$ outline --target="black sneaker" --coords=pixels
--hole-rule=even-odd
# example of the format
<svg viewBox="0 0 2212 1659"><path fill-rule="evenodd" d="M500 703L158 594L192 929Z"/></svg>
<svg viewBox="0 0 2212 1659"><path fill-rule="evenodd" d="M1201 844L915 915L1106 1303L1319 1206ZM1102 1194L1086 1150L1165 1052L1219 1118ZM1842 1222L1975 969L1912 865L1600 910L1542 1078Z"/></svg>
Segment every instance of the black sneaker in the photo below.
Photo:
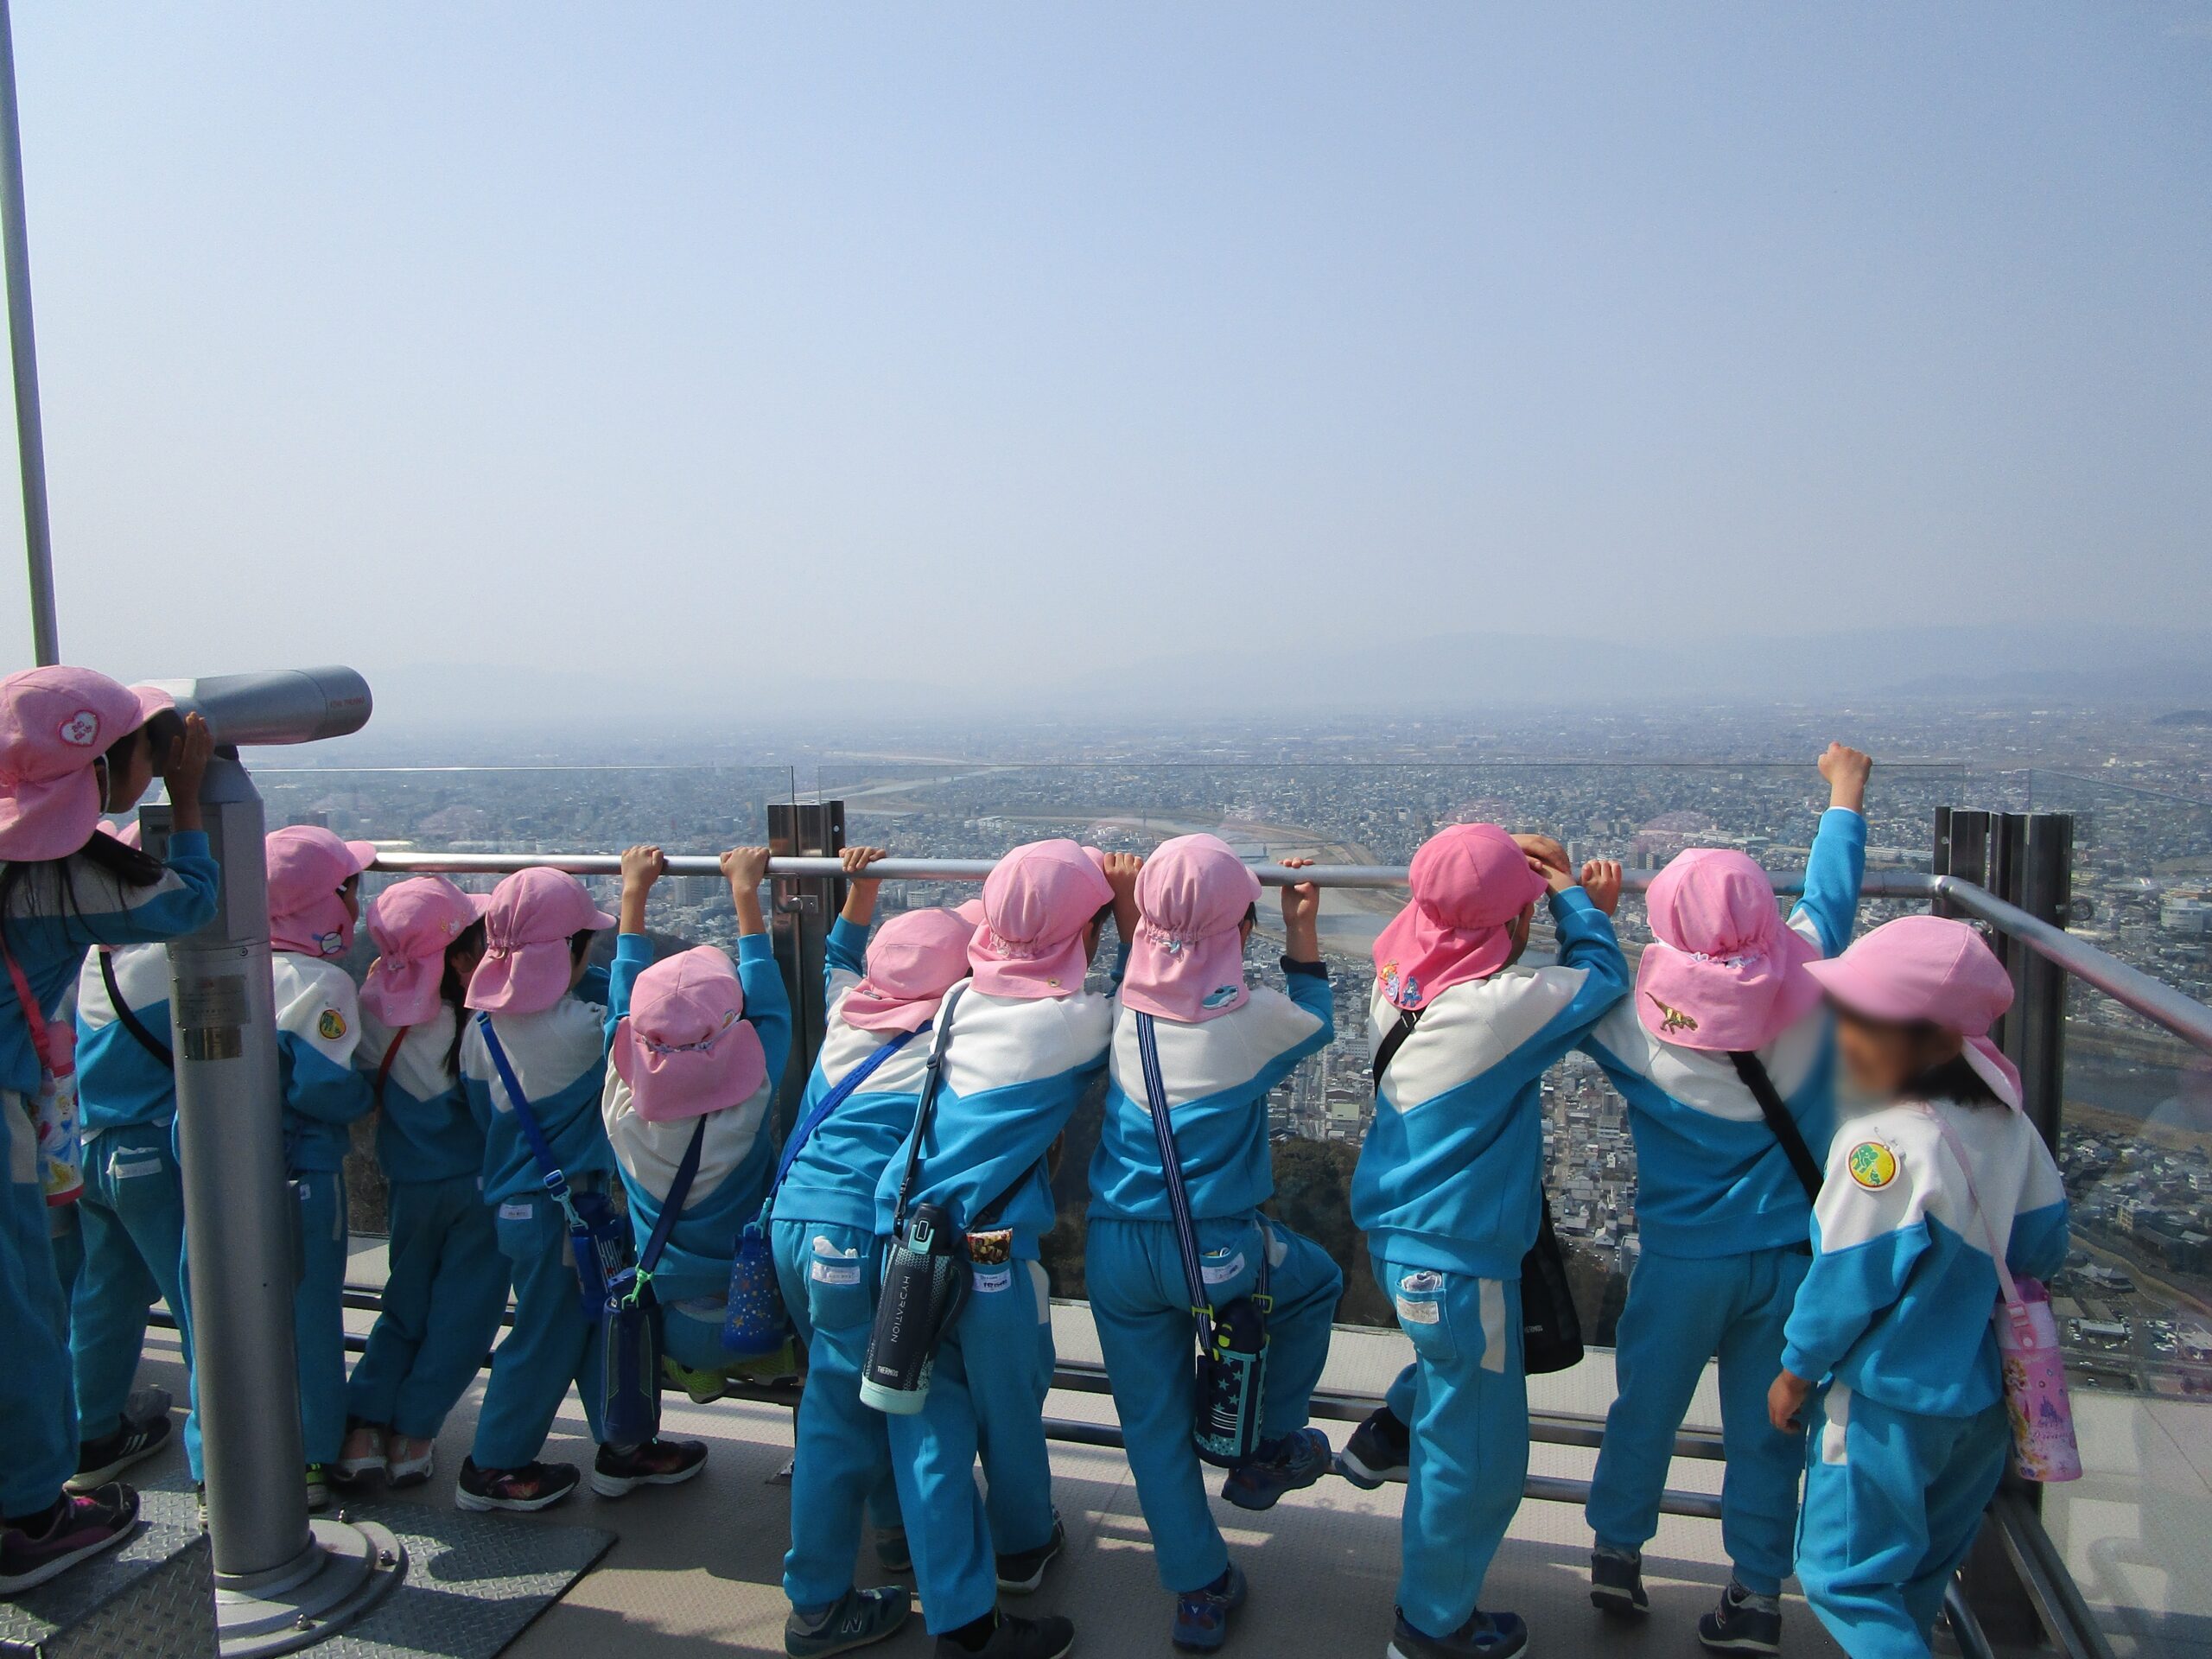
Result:
<svg viewBox="0 0 2212 1659"><path fill-rule="evenodd" d="M620 1497L643 1485L672 1485L690 1480L701 1471L709 1454L704 1443L656 1438L625 1452L603 1446L599 1449L590 1479L594 1492L605 1498Z"/></svg>
<svg viewBox="0 0 2212 1659"><path fill-rule="evenodd" d="M1394 1476L1403 1475L1410 1465L1410 1430L1386 1405L1371 1413L1356 1429L1335 1459L1336 1472L1363 1490L1376 1490Z"/></svg>
<svg viewBox="0 0 2212 1659"><path fill-rule="evenodd" d="M1600 1546L1592 1551L1591 1561L1591 1600L1593 1606L1610 1616L1636 1618L1648 1613L1649 1603L1641 1577L1641 1552Z"/></svg>
<svg viewBox="0 0 2212 1659"><path fill-rule="evenodd" d="M88 1494L108 1484L124 1469L161 1451L170 1441L173 1427L172 1421L163 1414L137 1422L127 1421L113 1433L81 1444L79 1471L67 1483L66 1491L73 1495Z"/></svg>
<svg viewBox="0 0 2212 1659"><path fill-rule="evenodd" d="M579 1471L572 1465L537 1461L513 1470L481 1469L471 1458L465 1460L456 1483L455 1503L462 1510L476 1511L507 1510L528 1512L545 1510L569 1497L581 1481Z"/></svg>
<svg viewBox="0 0 2212 1659"><path fill-rule="evenodd" d="M997 1555L995 1564L998 1589L1011 1594L1024 1595L1034 1592L1042 1584L1049 1563L1065 1548L1066 1535L1064 1524L1055 1513L1052 1533L1046 1543L1032 1550Z"/></svg>
<svg viewBox="0 0 2212 1659"><path fill-rule="evenodd" d="M1393 1639L1387 1651L1389 1659L1515 1659L1528 1649L1527 1626L1519 1616L1510 1612L1485 1613L1478 1610L1460 1630L1446 1637L1432 1637L1412 1626L1400 1610L1395 1615Z"/></svg>
<svg viewBox="0 0 2212 1659"><path fill-rule="evenodd" d="M938 1637L934 1646L935 1659L1065 1659L1074 1647L1074 1626L1067 1618L1055 1615L1035 1620L1001 1613L989 1638L980 1649L968 1649L950 1634Z"/></svg>
<svg viewBox="0 0 2212 1659"><path fill-rule="evenodd" d="M1704 1648L1716 1653L1770 1656L1778 1654L1781 1629L1779 1597L1754 1595L1732 1579L1714 1609L1700 1618L1698 1637Z"/></svg>
<svg viewBox="0 0 2212 1659"><path fill-rule="evenodd" d="M139 1514L138 1495L128 1485L114 1481L84 1497L65 1493L44 1517L35 1523L0 1526L0 1596L10 1597L53 1579L79 1563L124 1542L135 1531Z"/></svg>

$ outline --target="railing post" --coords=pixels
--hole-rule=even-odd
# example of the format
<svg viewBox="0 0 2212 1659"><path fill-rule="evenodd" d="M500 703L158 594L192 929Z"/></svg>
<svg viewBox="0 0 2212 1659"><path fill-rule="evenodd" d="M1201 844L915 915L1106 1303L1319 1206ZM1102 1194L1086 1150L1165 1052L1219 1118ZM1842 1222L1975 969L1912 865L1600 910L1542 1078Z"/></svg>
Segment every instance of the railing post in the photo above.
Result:
<svg viewBox="0 0 2212 1659"><path fill-rule="evenodd" d="M778 1093L777 1118L786 1128L805 1085L825 1030L824 962L828 931L844 899L845 883L840 879L823 877L773 877L771 882L771 938L793 1014L793 1040L790 1061ZM835 855L844 849L844 803L835 800L809 803L769 803L767 810L771 852L782 856Z"/></svg>

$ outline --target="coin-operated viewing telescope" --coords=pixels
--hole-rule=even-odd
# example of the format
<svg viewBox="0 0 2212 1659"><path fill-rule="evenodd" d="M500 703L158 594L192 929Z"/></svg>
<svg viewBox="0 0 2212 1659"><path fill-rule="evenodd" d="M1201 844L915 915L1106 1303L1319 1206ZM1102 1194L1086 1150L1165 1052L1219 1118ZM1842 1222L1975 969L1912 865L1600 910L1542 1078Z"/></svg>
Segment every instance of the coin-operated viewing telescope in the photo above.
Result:
<svg viewBox="0 0 2212 1659"><path fill-rule="evenodd" d="M359 731L372 708L368 683L351 668L324 667L157 682L183 712L205 717L219 747L201 785L201 810L221 877L219 912L205 929L169 946L179 1152L194 1327L196 1406L203 1439L207 1509L221 1650L227 1659L254 1659L310 1643L340 1629L391 1588L406 1571L404 1547L381 1525L308 1516L293 1318L294 1256L299 1205L285 1163L267 899L264 804L237 753L238 746L295 745ZM148 850L165 852L170 811L156 806L141 815Z"/></svg>
<svg viewBox="0 0 2212 1659"><path fill-rule="evenodd" d="M365 678L351 668L331 666L150 682L175 698L181 714L199 713L207 721L219 747L293 745L350 734L362 728L372 713L372 699Z"/></svg>

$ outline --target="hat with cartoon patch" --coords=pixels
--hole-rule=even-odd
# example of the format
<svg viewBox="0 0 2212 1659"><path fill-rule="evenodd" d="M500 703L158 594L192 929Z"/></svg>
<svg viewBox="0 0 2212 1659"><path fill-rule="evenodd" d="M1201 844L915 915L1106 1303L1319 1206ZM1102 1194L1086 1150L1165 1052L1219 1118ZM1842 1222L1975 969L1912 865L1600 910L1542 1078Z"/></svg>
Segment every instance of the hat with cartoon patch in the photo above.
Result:
<svg viewBox="0 0 2212 1659"><path fill-rule="evenodd" d="M1805 969L1821 954L1817 945L1783 921L1770 878L1747 854L1730 849L1692 849L1674 858L1653 880L1647 896L1647 917L1656 940L1643 951L1636 987L1636 1011L1647 1030L1664 1042L1704 1052L1761 1050L1819 1004L1821 989Z"/></svg>

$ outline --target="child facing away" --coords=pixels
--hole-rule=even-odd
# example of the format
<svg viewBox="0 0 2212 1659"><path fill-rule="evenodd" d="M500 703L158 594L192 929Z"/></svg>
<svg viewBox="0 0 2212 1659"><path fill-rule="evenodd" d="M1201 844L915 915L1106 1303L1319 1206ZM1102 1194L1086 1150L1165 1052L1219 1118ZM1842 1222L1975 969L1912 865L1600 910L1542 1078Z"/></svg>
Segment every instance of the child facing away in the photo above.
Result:
<svg viewBox="0 0 2212 1659"><path fill-rule="evenodd" d="M1782 1581L1790 1572L1803 1453L1801 1439L1776 1432L1767 1420L1764 1396L1783 1350L1783 1325L1808 1263L1808 1223L1833 1130L1834 1058L1830 1022L1807 963L1838 955L1851 938L1864 867L1866 755L1835 743L1818 763L1831 791L1809 853L1803 896L1784 925L1767 874L1743 852L1692 849L1673 860L1650 885L1647 908L1655 940L1643 953L1634 994L1599 1022L1584 1045L1627 1102L1637 1166L1637 1222L1643 1246L1616 1338L1617 1389L1586 1512L1596 1540L1592 1565L1592 1599L1603 1611L1634 1617L1648 1611L1639 1552L1655 1533L1675 1439L1708 1359L1718 1358L1724 1449L1723 1540L1735 1570L1718 1605L1700 1620L1700 1639L1718 1652L1775 1653L1780 1642ZM1754 1084L1763 1084L1788 1117L1780 1132L1770 1122Z"/></svg>
<svg viewBox="0 0 2212 1659"><path fill-rule="evenodd" d="M1059 1659L1073 1644L1073 1624L1057 1616L1033 1621L1000 1613L997 1585L1010 1571L1038 1574L1065 1537L1051 1501L1035 1351L1049 1312L1036 1282L1037 1240L1055 1221L1046 1154L1107 1057L1113 1003L1084 985L1106 917L1113 916L1125 941L1135 925L1134 856L1093 856L1070 840L1052 840L1018 846L997 864L983 887L984 919L969 947L972 979L951 1014L933 1121L924 1138L911 1203L938 1205L969 1234L974 1290L941 1344L921 1412L887 1420L894 1477L928 1628L941 1658ZM995 1537L972 1474L979 1452L1001 1477L1016 1484L1026 1529L1019 1536ZM904 1148L888 1162L877 1189L874 1230L883 1239L892 1235L907 1162Z"/></svg>
<svg viewBox="0 0 2212 1659"><path fill-rule="evenodd" d="M510 1270L479 1185L485 1153L485 1133L469 1108L461 1074L467 984L484 953L488 895L467 893L442 876L399 881L372 900L365 925L380 951L360 987L361 1039L353 1056L378 1109L375 1153L388 1185L388 1275L380 1311L347 1386L350 1427L334 1472L340 1482L380 1477L396 1489L423 1484L432 1477L435 1438L498 1336L510 1286Z"/></svg>
<svg viewBox="0 0 2212 1659"><path fill-rule="evenodd" d="M1477 823L1449 827L1418 849L1409 871L1413 901L1377 938L1371 1018L1376 1052L1376 1114L1353 1177L1352 1218L1367 1233L1376 1274L1417 1356L1349 1443L1338 1465L1356 1484L1371 1486L1401 1465L1407 1475L1393 1659L1510 1659L1527 1646L1526 1624L1515 1613L1478 1609L1482 1581L1523 1495L1529 1442L1520 1290L1522 1260L1536 1239L1541 1205L1541 1077L1628 990L1628 971L1609 917L1622 880L1618 864L1592 860L1577 884L1555 844ZM1536 902L1547 893L1560 944L1556 966L1521 968Z"/></svg>
<svg viewBox="0 0 2212 1659"><path fill-rule="evenodd" d="M151 726L174 702L158 690L129 688L90 670L50 665L0 677L0 1149L6 1153L5 1211L0 1231L0 1596L16 1595L126 1540L137 1527L138 1497L126 1484L111 1479L79 1496L65 1490L81 1465L66 1306L53 1249L37 1111L49 1075L67 1072L71 1034L58 1014L92 947L174 940L202 927L216 914L219 874L203 828L199 797L213 738L196 714L165 740ZM166 862L100 833L99 813L132 808L157 773L166 777L175 809Z"/></svg>
<svg viewBox="0 0 2212 1659"><path fill-rule="evenodd" d="M1140 917L1122 985L1101 1140L1090 1166L1085 1282L1162 1585L1178 1598L1170 1635L1176 1648L1202 1652L1220 1649L1248 1588L1208 1508L1204 1472L1192 1438L1193 1306L1266 1294L1268 1355L1257 1459L1227 1476L1222 1496L1238 1508L1261 1510L1327 1472L1332 1451L1323 1433L1307 1426L1311 1396L1325 1363L1343 1275L1320 1247L1259 1212L1274 1192L1266 1106L1269 1091L1334 1037L1332 996L1318 943L1319 891L1306 882L1283 887L1286 993L1246 983L1243 959L1262 889L1255 874L1217 836L1201 834L1167 840L1146 861L1135 890ZM1185 1190L1203 1283L1191 1285L1173 1217L1154 1110L1166 1114ZM1163 1094L1156 1104L1147 1086L1140 1025L1149 1025Z"/></svg>
<svg viewBox="0 0 2212 1659"><path fill-rule="evenodd" d="M2013 1000L2010 977L1973 927L1923 914L1880 926L1834 960L1808 965L1836 1010L1838 1055L1852 1084L1884 1103L1840 1125L1813 1219L1813 1259L1785 1327L1786 1344L1768 1406L1778 1433L1811 1427L1796 1568L1808 1603L1852 1659L1924 1659L1947 1583L1967 1553L2003 1474L2011 1438L1992 1314L1999 1294L1999 1253L2015 1274L2046 1279L2063 1264L2068 1245L2067 1209L2057 1167L2036 1128L2022 1114L2018 1075L1986 1034Z"/></svg>
<svg viewBox="0 0 2212 1659"><path fill-rule="evenodd" d="M351 949L359 913L359 878L375 856L372 843L346 842L322 827L292 825L267 836L266 866L286 1160L301 1204L302 1272L294 1298L294 1323L309 1508L321 1510L329 1503L329 1474L342 1449L346 1429L346 1386L342 1300L348 1237L344 1160L350 1146L349 1126L372 1109L373 1092L352 1062L359 1039L359 989L336 959Z"/></svg>
<svg viewBox="0 0 2212 1659"><path fill-rule="evenodd" d="M732 1363L721 1345L734 1250L741 1231L757 1214L767 1191L772 1147L766 1125L774 1090L789 1058L793 1021L758 898L769 856L766 848L740 848L722 855L721 867L731 887L739 935L736 961L713 946L700 946L657 963L644 925L648 895L666 866L659 849L647 845L624 853L620 921L607 1010L611 1060L601 1109L627 1196L634 1245L641 1260L695 1139L699 1147L695 1174L650 1278L661 1315L664 1358L695 1397L715 1398ZM668 1484L697 1471L696 1463L632 1478Z"/></svg>
<svg viewBox="0 0 2212 1659"><path fill-rule="evenodd" d="M905 1586L856 1587L853 1571L865 1512L876 1513L878 1560L895 1572L911 1569L912 1556L893 1491L886 1417L862 1403L859 1389L882 1267L874 1217L876 1185L912 1132L936 1020L948 990L969 976L968 946L981 917L981 905L902 912L870 936L880 883L864 874L883 849L847 848L848 896L828 938L825 958L827 1027L771 1197L770 1235L783 1301L807 1352L807 1382L798 1410L791 1491L791 1542L784 1564L784 1590L792 1606L784 1641L790 1659L845 1651L893 1635L911 1611ZM986 1507L992 1532L1020 1523L1018 1482L991 1482Z"/></svg>

